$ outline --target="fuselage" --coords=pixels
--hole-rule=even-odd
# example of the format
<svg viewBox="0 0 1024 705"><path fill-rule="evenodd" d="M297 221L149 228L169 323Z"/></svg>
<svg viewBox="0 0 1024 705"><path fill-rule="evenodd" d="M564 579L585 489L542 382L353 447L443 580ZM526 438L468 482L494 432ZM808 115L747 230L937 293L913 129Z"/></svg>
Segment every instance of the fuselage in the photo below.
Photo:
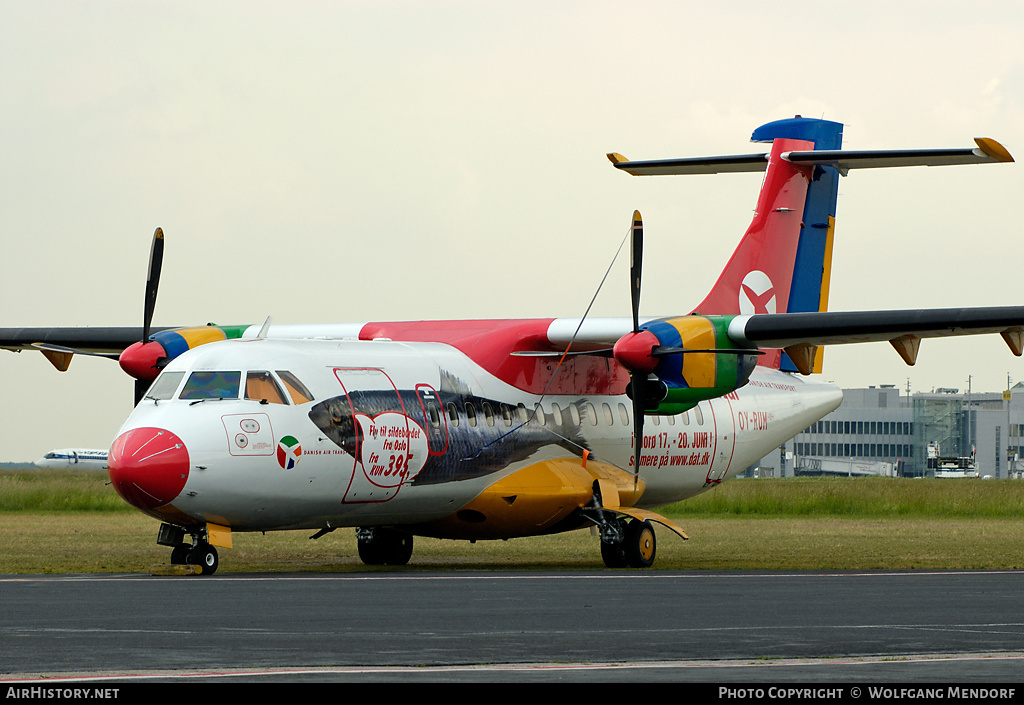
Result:
<svg viewBox="0 0 1024 705"><path fill-rule="evenodd" d="M212 523L237 531L391 525L445 535L444 524L488 490L513 477L570 477L564 483L584 485L570 476L598 473L632 481L636 463L630 400L623 394L536 394L496 378L455 347L440 343L347 340L235 340L202 345L171 362L120 430L110 452L110 476L119 493L142 510L165 521L184 526ZM842 393L832 385L814 383L777 370L758 368L745 387L674 416L647 416L639 470L639 492L629 502L637 508L651 508L692 497L730 478L839 405ZM531 517L526 525L480 531L480 538L541 533L553 528ZM474 538L472 520L453 534Z"/></svg>
<svg viewBox="0 0 1024 705"><path fill-rule="evenodd" d="M48 452L34 463L39 468L61 469L102 470L107 468L107 450L71 448L67 449L59 449Z"/></svg>

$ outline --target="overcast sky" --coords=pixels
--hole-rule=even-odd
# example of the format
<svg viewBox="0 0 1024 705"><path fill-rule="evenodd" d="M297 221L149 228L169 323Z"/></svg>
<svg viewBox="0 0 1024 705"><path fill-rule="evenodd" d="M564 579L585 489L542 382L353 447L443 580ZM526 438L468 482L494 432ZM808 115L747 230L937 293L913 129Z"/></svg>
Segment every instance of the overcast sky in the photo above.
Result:
<svg viewBox="0 0 1024 705"><path fill-rule="evenodd" d="M637 209L644 215L646 242L643 314L684 314L704 296L750 221L760 174L635 178L616 171L604 155L613 150L637 159L751 153L750 133L762 123L799 114L845 123L844 146L853 149L969 147L977 136L993 137L1024 161L1024 4L1004 2L517 2L256 2L73 2L0 0L0 235L3 245L0 326L140 325L146 261L154 228L163 227L168 243L154 324L293 322L582 315ZM858 171L841 182L831 294L831 310L1024 304L1019 275L1024 164ZM79 357L60 375L38 354L0 352L0 460L31 460L56 447L107 447L131 408L133 384L113 362ZM846 387L892 383L916 392L942 386L994 391L1024 379L1024 365L997 336L923 342L917 366L908 368L886 343L827 350L824 377ZM629 315L625 256L603 288L593 315Z"/></svg>

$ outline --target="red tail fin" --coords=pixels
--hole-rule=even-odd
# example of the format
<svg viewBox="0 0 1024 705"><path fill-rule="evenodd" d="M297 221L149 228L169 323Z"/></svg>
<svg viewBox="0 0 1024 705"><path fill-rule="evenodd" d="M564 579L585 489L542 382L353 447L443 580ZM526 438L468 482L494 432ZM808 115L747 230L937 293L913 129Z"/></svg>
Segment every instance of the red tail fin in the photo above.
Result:
<svg viewBox="0 0 1024 705"><path fill-rule="evenodd" d="M768 156L768 164L753 220L712 290L693 312L703 314L746 314L787 312L798 246L800 240L806 195L813 167L794 164L783 159L784 152L813 149L813 142L793 139L776 139ZM777 351L762 358L761 363L778 367L781 355Z"/></svg>

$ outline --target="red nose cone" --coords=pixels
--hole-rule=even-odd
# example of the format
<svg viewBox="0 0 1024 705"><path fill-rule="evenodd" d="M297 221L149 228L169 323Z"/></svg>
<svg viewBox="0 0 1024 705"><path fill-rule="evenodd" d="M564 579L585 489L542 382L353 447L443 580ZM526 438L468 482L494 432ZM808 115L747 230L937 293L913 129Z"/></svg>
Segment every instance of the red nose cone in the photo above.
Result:
<svg viewBox="0 0 1024 705"><path fill-rule="evenodd" d="M613 347L614 358L624 367L631 372L639 372L648 373L654 370L660 361L652 356L652 349L661 343L652 332L643 329L637 333L629 333L618 340Z"/></svg>
<svg viewBox="0 0 1024 705"><path fill-rule="evenodd" d="M143 427L125 432L114 441L108 456L108 472L115 490L129 503L141 509L152 509L168 503L177 497L185 485L189 471L189 456L184 444L175 434L162 429Z"/></svg>
<svg viewBox="0 0 1024 705"><path fill-rule="evenodd" d="M159 359L167 356L162 344L152 341L144 343L140 341L126 348L119 356L119 363L123 370L133 377L140 380L154 380L160 371L156 366Z"/></svg>

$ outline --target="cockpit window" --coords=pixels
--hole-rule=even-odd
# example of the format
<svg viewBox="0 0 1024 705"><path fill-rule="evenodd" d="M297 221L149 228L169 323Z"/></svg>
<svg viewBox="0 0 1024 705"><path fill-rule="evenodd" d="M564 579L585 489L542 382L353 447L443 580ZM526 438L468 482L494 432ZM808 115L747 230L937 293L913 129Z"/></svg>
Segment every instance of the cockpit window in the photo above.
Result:
<svg viewBox="0 0 1024 705"><path fill-rule="evenodd" d="M314 397L308 389L292 372L279 370L278 369L277 373L285 385L295 404L303 404L314 400Z"/></svg>
<svg viewBox="0 0 1024 705"><path fill-rule="evenodd" d="M178 387L185 373L178 371L162 372L151 386L145 397L159 401L173 398L174 394Z"/></svg>
<svg viewBox="0 0 1024 705"><path fill-rule="evenodd" d="M249 371L246 378L245 398L257 400L275 404L285 404L286 402L279 386L269 372L263 371Z"/></svg>
<svg viewBox="0 0 1024 705"><path fill-rule="evenodd" d="M241 373L237 371L196 371L191 374L178 399L187 400L210 399L237 399L239 390Z"/></svg>

